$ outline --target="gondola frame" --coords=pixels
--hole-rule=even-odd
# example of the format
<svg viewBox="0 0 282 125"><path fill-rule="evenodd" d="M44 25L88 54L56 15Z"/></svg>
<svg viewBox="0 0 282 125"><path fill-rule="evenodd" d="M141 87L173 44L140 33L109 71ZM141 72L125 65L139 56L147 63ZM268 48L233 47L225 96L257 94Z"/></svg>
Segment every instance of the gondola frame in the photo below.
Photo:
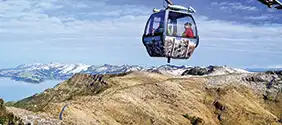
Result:
<svg viewBox="0 0 282 125"><path fill-rule="evenodd" d="M152 38L151 42L153 43L151 45L154 45L153 40L154 37L160 37L160 40L157 42L161 42L162 47L167 42L166 39L169 35L167 35L168 21L169 16L170 12L173 12L189 16L192 20L195 26L195 34L196 34L194 39L196 40L196 44L194 48L195 49L198 47L199 43L199 38L197 25L195 20L192 14L190 13L177 10L174 10L167 8L164 10L162 10L158 12L151 14L146 23L146 24L142 38L143 45L145 46L148 53L150 57L165 57L169 59L170 61L170 58L175 59L189 59L191 55L188 57L174 57L171 55L172 53L170 55L166 54L163 53L165 52L161 50L165 48L162 48L160 45L159 49L163 52L159 52L159 54L151 54L153 53L148 51L151 51L149 47L148 49L149 44L146 43L145 39L148 38ZM150 36L146 35L146 31L148 30L149 24L152 19L152 17L156 17L154 16L158 14L163 14L164 17L163 18L162 17L164 26L163 25L163 30L162 34L158 35L152 35ZM184 37L174 36L169 36L171 37L178 38L182 39ZM175 44L175 42L172 43ZM155 40L154 42L156 42ZM174 50L170 50L172 51Z"/></svg>

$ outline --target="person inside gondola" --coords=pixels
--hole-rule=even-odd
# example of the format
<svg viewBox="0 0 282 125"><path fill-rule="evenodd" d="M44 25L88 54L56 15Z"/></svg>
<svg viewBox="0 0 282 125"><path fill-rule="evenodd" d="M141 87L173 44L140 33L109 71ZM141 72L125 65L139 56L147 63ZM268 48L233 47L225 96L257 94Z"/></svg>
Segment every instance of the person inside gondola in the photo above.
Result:
<svg viewBox="0 0 282 125"><path fill-rule="evenodd" d="M153 34L158 34L163 32L164 28L163 22L160 22L158 28L154 30L153 29Z"/></svg>
<svg viewBox="0 0 282 125"><path fill-rule="evenodd" d="M175 29L174 31L174 27L173 24L169 24L171 25L168 25L167 31L167 35L170 36L177 36L177 33Z"/></svg>
<svg viewBox="0 0 282 125"><path fill-rule="evenodd" d="M187 22L187 23L184 24L185 31L183 32L183 36L189 38L194 38L194 32L193 34L192 24Z"/></svg>
<svg viewBox="0 0 282 125"><path fill-rule="evenodd" d="M172 31L173 29L172 30L172 26L173 25L169 24L167 30L167 35L173 35Z"/></svg>
<svg viewBox="0 0 282 125"><path fill-rule="evenodd" d="M173 28L172 24L173 26L172 21L171 19L168 19L168 22L167 35L171 36L169 35L173 35L173 31L172 33L173 30Z"/></svg>

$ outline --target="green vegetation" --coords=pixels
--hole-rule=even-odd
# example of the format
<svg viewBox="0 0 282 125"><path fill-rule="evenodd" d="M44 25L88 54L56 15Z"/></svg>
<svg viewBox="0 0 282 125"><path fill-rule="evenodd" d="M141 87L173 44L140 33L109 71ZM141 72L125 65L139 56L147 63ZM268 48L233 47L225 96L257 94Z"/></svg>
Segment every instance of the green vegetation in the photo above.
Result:
<svg viewBox="0 0 282 125"><path fill-rule="evenodd" d="M191 124L194 125L199 125L203 123L203 119L200 118L195 116L190 116L187 114L182 115L189 120L190 120Z"/></svg>
<svg viewBox="0 0 282 125"><path fill-rule="evenodd" d="M13 124L17 125L20 124L24 125L23 124L22 120L18 117L14 116L13 114L6 111L6 106L5 108L3 99L0 99L0 124L4 125L9 124Z"/></svg>

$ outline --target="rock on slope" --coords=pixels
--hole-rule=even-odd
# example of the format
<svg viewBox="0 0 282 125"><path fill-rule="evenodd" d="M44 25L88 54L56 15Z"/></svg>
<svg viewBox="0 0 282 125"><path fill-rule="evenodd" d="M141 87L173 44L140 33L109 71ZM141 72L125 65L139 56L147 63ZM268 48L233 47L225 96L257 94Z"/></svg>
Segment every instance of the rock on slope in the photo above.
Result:
<svg viewBox="0 0 282 125"><path fill-rule="evenodd" d="M192 67L188 69L187 68L184 72L183 71L181 75L199 75L201 76L206 75L204 76L210 75L208 76L214 75L218 75L233 74L248 73L248 71L240 69L225 67L227 66L209 66L207 67Z"/></svg>
<svg viewBox="0 0 282 125"><path fill-rule="evenodd" d="M7 111L6 107L4 106L4 102L1 98L0 100L0 125L13 124L23 124L22 119L21 120L18 116L17 118L13 113Z"/></svg>
<svg viewBox="0 0 282 125"><path fill-rule="evenodd" d="M51 115L50 115L47 113L36 113L22 109L12 107L8 107L7 109L8 111L13 113L15 117L21 118L21 120L22 124L15 124L18 125L30 125L28 124L33 125L31 124L36 125L60 125L62 122L56 118L55 118Z"/></svg>
<svg viewBox="0 0 282 125"><path fill-rule="evenodd" d="M276 125L281 125L282 105L282 97L281 93L282 83L282 72L252 73L228 74L197 77L179 77L146 72L130 72L117 75L101 75L77 74L68 80L56 86L41 93L17 102L12 106L39 113L47 113L58 119L61 110L63 106L68 105L63 114L62 124L83 124L87 125L94 124L109 124L113 125L128 124L150 124L163 125L180 124L184 125L189 124L197 125L202 124L208 125L219 124L229 125L230 124L242 125L251 124L267 125L271 124Z"/></svg>

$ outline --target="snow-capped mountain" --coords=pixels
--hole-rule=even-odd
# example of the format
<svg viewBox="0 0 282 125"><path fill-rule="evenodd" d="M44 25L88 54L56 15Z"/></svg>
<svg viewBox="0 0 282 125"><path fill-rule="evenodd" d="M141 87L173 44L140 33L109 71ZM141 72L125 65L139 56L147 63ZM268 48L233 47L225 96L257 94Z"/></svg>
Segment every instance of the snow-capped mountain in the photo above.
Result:
<svg viewBox="0 0 282 125"><path fill-rule="evenodd" d="M185 65L180 66L170 65L162 65L158 67L152 67L146 70L146 71L151 72L155 72L163 74L176 75L180 75L186 70L193 68L193 67Z"/></svg>
<svg viewBox="0 0 282 125"><path fill-rule="evenodd" d="M75 73L87 70L91 65L79 64L67 64L55 63L43 64L35 63L37 64L21 65L16 67L16 69L22 69L26 71L44 70L55 70L59 73L69 74L74 73Z"/></svg>
<svg viewBox="0 0 282 125"><path fill-rule="evenodd" d="M144 70L144 67L143 67L136 65L122 65L120 66L114 65L105 64L101 66L93 66L95 65L88 67L89 68L85 71L80 73L98 74L113 74L126 72L135 71L140 71Z"/></svg>
<svg viewBox="0 0 282 125"><path fill-rule="evenodd" d="M65 64L55 63L43 64L35 63L37 64L20 65L15 68L5 69L0 70L0 77L10 77L15 80L22 81L37 83L43 82L43 81L48 79L48 80L52 79L63 80L68 78L74 74L77 73L82 72L87 70L90 65L78 64Z"/></svg>
<svg viewBox="0 0 282 125"><path fill-rule="evenodd" d="M14 80L25 81L25 82L38 83L42 82L45 80L65 80L69 78L76 73L99 74L114 74L127 72L134 71L140 71L155 72L163 74L176 75L203 75L214 74L237 73L242 73L247 71L239 69L230 68L223 66L196 67L193 67L185 65L180 66L170 65L162 65L158 67L144 67L136 65L113 65L105 64L100 66L80 64L69 64L53 63L45 64L35 63L37 64L20 65L15 68L5 69L0 70L0 77L8 77Z"/></svg>

